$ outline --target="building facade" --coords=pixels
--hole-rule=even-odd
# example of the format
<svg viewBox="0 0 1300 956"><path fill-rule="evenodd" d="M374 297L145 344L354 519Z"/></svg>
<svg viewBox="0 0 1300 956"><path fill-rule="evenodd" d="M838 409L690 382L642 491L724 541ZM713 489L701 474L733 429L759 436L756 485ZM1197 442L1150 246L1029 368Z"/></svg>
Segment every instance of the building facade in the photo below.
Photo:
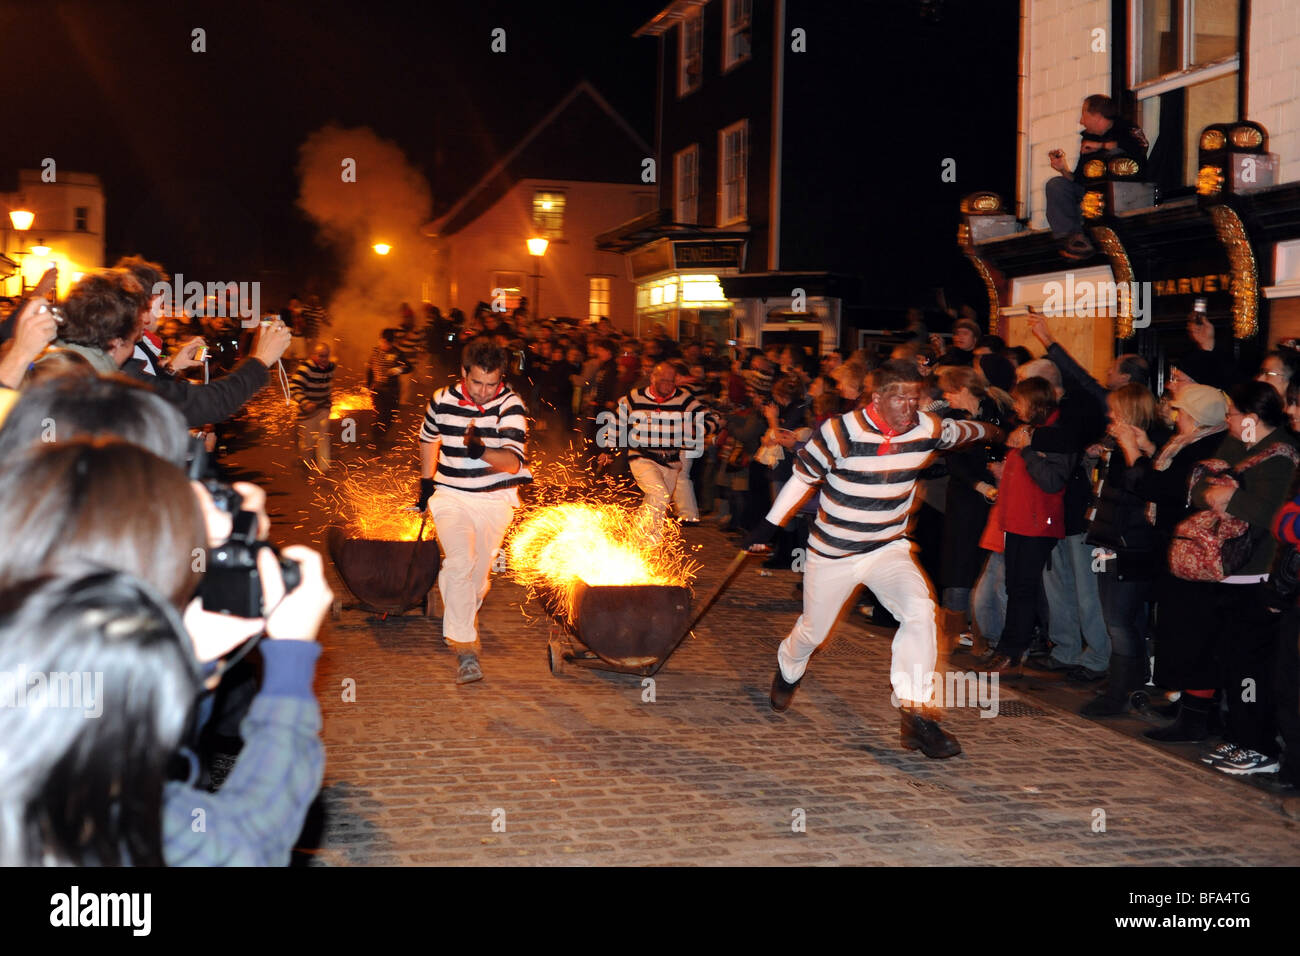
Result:
<svg viewBox="0 0 1300 956"><path fill-rule="evenodd" d="M0 194L0 203L3 207L3 245L0 249L0 273L5 294L18 295L23 288L32 286L51 265L59 267L59 294L63 295L84 272L103 267L105 252L105 202L102 184L97 175L57 170L54 182L43 181L42 170L18 170L16 190ZM23 232L14 229L8 212L20 209L34 213L31 227Z"/></svg>
<svg viewBox="0 0 1300 956"><path fill-rule="evenodd" d="M532 313L590 322L606 315L623 329L631 327L636 294L621 256L597 249L594 238L612 226L647 211L654 203L654 187L642 182L643 160L651 154L649 144L584 80L532 128L473 188L422 230L430 245L430 264L424 282L424 300L471 313L480 302L507 312L527 302ZM547 240L543 254L533 255L527 242L541 237Z"/></svg>
<svg viewBox="0 0 1300 956"><path fill-rule="evenodd" d="M1293 67L1300 50L1300 5L1282 0L1022 0L1017 190L998 211L995 199L973 197L959 241L989 290L990 310L1008 341L1032 346L1022 317L1030 305L1052 313L1070 348L1096 372L1118 351L1138 351L1154 363L1159 386L1188 343L1184 324L1200 299L1222 342L1244 364L1277 340L1300 336L1300 72ZM1083 223L1098 253L1084 262L1066 263L1045 229L1044 186L1053 174L1046 153L1060 147L1074 163L1082 100L1095 92L1112 96L1125 119L1142 127L1151 145L1139 183L1127 183L1112 162L1084 175ZM1064 289L1108 292L1111 288L1128 292L1079 308ZM983 216L1001 211L1017 216L1028 228L987 229Z"/></svg>

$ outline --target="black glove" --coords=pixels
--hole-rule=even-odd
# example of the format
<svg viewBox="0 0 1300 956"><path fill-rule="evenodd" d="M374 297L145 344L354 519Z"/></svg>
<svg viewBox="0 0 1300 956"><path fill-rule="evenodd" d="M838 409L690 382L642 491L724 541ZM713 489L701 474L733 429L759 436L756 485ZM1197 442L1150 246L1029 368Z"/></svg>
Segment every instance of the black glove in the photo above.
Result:
<svg viewBox="0 0 1300 956"><path fill-rule="evenodd" d="M418 505L418 510L425 511L429 499L435 491L435 481L431 478L420 478Z"/></svg>
<svg viewBox="0 0 1300 956"><path fill-rule="evenodd" d="M766 519L747 535L742 544L743 550L751 550L757 546L767 546L780 528Z"/></svg>
<svg viewBox="0 0 1300 956"><path fill-rule="evenodd" d="M465 446L468 453L469 457L476 459L482 459L485 449L485 445L474 426L472 422L467 428L464 437Z"/></svg>

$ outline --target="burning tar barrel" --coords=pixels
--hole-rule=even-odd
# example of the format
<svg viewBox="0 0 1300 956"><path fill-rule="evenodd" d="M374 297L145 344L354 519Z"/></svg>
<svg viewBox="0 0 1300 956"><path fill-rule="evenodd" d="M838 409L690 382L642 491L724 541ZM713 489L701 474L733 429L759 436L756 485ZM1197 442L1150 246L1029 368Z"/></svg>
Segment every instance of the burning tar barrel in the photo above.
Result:
<svg viewBox="0 0 1300 956"><path fill-rule="evenodd" d="M375 612L400 614L410 608L425 605L427 596L436 583L440 567L440 550L432 535L422 540L393 541L349 537L344 528L337 525L330 527L327 538L330 555L343 582L364 608Z"/></svg>
<svg viewBox="0 0 1300 956"><path fill-rule="evenodd" d="M689 622L691 608L690 591L685 586L643 585L590 586L579 582L574 597L574 617L571 627L577 639L614 670L646 674L653 673L673 651L682 638Z"/></svg>

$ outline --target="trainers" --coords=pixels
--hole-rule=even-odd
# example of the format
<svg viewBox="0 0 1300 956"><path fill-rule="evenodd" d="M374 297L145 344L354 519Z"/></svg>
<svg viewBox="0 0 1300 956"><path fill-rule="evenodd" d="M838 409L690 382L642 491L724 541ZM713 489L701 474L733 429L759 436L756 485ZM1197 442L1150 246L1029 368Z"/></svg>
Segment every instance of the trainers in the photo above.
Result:
<svg viewBox="0 0 1300 956"><path fill-rule="evenodd" d="M455 684L465 684L483 679L483 672L476 653L468 652L457 655L458 667Z"/></svg>
<svg viewBox="0 0 1300 956"><path fill-rule="evenodd" d="M1260 773L1277 773L1280 768L1280 760L1275 755L1271 757L1257 751L1242 749L1235 755L1212 765L1216 770L1233 775L1246 775Z"/></svg>
<svg viewBox="0 0 1300 956"><path fill-rule="evenodd" d="M1226 741L1212 749L1203 750L1200 756L1201 761L1207 765L1211 765L1234 757L1243 751L1233 743Z"/></svg>

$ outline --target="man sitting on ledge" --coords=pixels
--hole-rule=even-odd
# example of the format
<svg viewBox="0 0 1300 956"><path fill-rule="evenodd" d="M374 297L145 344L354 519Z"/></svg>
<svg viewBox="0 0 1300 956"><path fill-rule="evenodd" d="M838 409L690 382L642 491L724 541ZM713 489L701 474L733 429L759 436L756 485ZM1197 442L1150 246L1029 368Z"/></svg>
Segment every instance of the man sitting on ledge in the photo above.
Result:
<svg viewBox="0 0 1300 956"><path fill-rule="evenodd" d="M1066 165L1064 150L1058 149L1050 150L1049 157L1051 167L1061 174L1046 183L1046 216L1053 235L1062 244L1061 255L1077 261L1091 256L1096 251L1082 230L1080 205L1085 190L1075 179L1075 175L1087 156L1101 152L1104 159L1123 154L1140 160L1146 159L1147 139L1139 127L1120 122L1116 105L1110 97L1095 93L1083 100L1080 124L1085 128L1081 134L1079 159L1073 171Z"/></svg>

